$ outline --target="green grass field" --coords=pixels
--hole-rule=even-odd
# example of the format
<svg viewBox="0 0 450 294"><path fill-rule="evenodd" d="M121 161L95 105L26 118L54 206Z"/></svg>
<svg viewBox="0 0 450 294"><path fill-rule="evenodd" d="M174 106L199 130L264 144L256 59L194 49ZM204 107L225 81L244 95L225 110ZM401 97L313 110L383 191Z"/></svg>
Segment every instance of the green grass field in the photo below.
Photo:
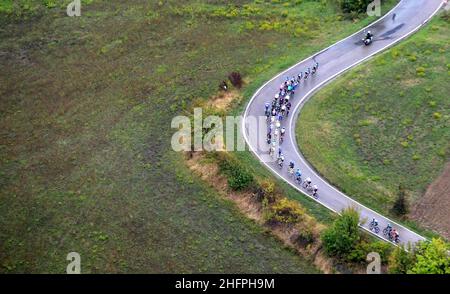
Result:
<svg viewBox="0 0 450 294"><path fill-rule="evenodd" d="M408 199L411 204L419 200L430 183L439 176L449 159L450 135L449 125L450 117L449 83L450 69L450 59L448 37L450 33L450 26L448 18L437 17L422 30L408 40L349 72L316 94L305 106L300 115L297 127L297 138L301 149L314 167L332 183L346 193L362 203L379 211L388 214L397 195L399 184L403 184L408 191Z"/></svg>
<svg viewBox="0 0 450 294"><path fill-rule="evenodd" d="M174 131L170 127L171 118L186 111L194 100L206 99L216 92L218 84L233 70L238 70L252 81L245 90L246 97L262 83L281 69L347 35L372 20L367 18L355 21L343 19L330 1L234 1L238 6L229 5L227 1L83 1L81 18L70 18L65 15L65 1L23 1L19 3L2 0L0 4L0 98L0 272L64 273L67 264L66 255L72 251L81 253L83 273L109 272L182 273L202 272L253 273L284 272L317 272L314 268L237 211L233 204L222 199L189 171L182 163L182 155L171 151L170 139ZM315 204L309 203L312 211L318 211L326 219L330 214ZM256 161L246 152L241 155L255 167ZM330 26L337 28L331 37Z"/></svg>

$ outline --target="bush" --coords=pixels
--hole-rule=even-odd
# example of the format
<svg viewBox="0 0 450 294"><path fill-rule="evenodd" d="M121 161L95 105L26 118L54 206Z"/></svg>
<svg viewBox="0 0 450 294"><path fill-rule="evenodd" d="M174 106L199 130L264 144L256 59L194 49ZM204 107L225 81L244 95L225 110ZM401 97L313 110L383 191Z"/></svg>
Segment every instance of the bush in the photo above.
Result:
<svg viewBox="0 0 450 294"><path fill-rule="evenodd" d="M270 180L265 180L260 183L262 191L263 189L264 195L264 200L265 200L267 205L275 203L275 202L277 198L277 194L275 182L274 182Z"/></svg>
<svg viewBox="0 0 450 294"><path fill-rule="evenodd" d="M308 226L303 228L295 233L291 236L291 242L292 242L299 245L303 247L305 247L310 244L312 244L315 240L314 234L311 227Z"/></svg>
<svg viewBox="0 0 450 294"><path fill-rule="evenodd" d="M420 243L416 251L416 257L415 255L416 262L408 273L423 274L450 274L450 263L449 252L450 248L449 244L441 239L434 238L430 241Z"/></svg>
<svg viewBox="0 0 450 294"><path fill-rule="evenodd" d="M287 199L288 198L283 198L271 206L266 209L264 216L265 221L270 224L293 224L297 223L303 219L304 211L296 201L292 201Z"/></svg>
<svg viewBox="0 0 450 294"><path fill-rule="evenodd" d="M238 88L238 89L242 87L243 81L240 73L238 72L231 72L228 77L231 83L234 87Z"/></svg>
<svg viewBox="0 0 450 294"><path fill-rule="evenodd" d="M348 254L354 250L360 239L360 235L358 226L359 222L359 213L355 210L350 208L343 211L341 216L338 217L335 221L322 235L322 240L324 248L328 255L332 256L336 256L341 258L345 258Z"/></svg>
<svg viewBox="0 0 450 294"><path fill-rule="evenodd" d="M229 187L234 190L242 190L249 187L254 183L254 179L251 173L241 165L237 160L233 159L227 155L222 154L218 157L219 161L219 165L220 171L224 173L227 177Z"/></svg>
<svg viewBox="0 0 450 294"><path fill-rule="evenodd" d="M338 0L337 2L344 13L361 13L366 12L368 5L374 0Z"/></svg>
<svg viewBox="0 0 450 294"><path fill-rule="evenodd" d="M449 255L450 245L441 239L434 238L430 241L422 242L412 251L410 247L408 252L401 248L397 248L394 250L389 258L389 273L412 274L450 274L450 260Z"/></svg>
<svg viewBox="0 0 450 294"><path fill-rule="evenodd" d="M407 252L404 248L400 247L396 247L389 257L389 261L388 262L389 266L388 268L388 272L392 274L406 274L412 267L415 262L415 257L413 253L411 251L411 247Z"/></svg>
<svg viewBox="0 0 450 294"><path fill-rule="evenodd" d="M370 242L364 241L360 241L356 246L347 256L347 260L351 262L366 263L367 255L371 252L375 252L379 254L381 259L382 263L387 263L389 255L391 251L391 245L383 241Z"/></svg>

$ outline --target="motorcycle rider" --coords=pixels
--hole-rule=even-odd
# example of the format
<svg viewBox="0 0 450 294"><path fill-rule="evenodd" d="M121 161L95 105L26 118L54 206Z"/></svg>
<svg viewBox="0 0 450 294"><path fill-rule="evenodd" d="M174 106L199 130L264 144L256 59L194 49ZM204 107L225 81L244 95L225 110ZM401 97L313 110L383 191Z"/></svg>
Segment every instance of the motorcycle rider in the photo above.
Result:
<svg viewBox="0 0 450 294"><path fill-rule="evenodd" d="M370 32L372 31L368 31L366 34L364 40L363 38L363 43L364 41L365 45L369 45L372 41L374 35Z"/></svg>

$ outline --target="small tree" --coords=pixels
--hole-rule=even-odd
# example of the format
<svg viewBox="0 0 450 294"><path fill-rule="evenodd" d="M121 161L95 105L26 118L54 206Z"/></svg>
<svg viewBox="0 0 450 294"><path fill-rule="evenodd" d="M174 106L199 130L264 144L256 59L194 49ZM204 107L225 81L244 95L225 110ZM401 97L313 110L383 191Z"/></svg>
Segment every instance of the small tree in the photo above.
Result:
<svg viewBox="0 0 450 294"><path fill-rule="evenodd" d="M341 216L326 230L324 232L322 236L322 241L326 252L331 256L345 257L354 250L360 239L360 235L358 227L359 221L359 213L354 209L350 208L343 211Z"/></svg>
<svg viewBox="0 0 450 294"><path fill-rule="evenodd" d="M406 197L406 191L402 185L399 185L398 191L397 198L392 208L393 213L398 216L403 216L407 214L408 212L408 207Z"/></svg>
<svg viewBox="0 0 450 294"><path fill-rule="evenodd" d="M242 87L243 81L240 73L238 72L231 72L228 77L231 83L234 87L238 88L238 89Z"/></svg>

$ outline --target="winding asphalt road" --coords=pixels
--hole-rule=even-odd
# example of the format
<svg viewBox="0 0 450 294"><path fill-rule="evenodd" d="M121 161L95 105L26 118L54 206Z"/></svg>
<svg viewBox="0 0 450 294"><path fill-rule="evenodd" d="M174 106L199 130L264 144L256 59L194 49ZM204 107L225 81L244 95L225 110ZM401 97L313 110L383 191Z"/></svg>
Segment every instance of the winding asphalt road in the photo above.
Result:
<svg viewBox="0 0 450 294"><path fill-rule="evenodd" d="M278 167L276 163L269 160L267 143L265 143L267 128L265 118L257 124L252 123L256 117L264 116L264 104L271 101L286 78L296 76L301 72L314 65L316 60L320 65L317 73L306 81L302 81L292 100L292 110L290 116L282 122L286 130L285 141L281 146L286 159L285 166L291 159L302 172L302 178L310 177L319 189L319 197L316 201L333 211L338 213L348 207L355 207L360 213L362 219L370 220L374 217L378 220L381 231L389 222L399 231L401 243L409 243L413 244L425 238L385 217L350 198L335 188L319 175L305 159L297 147L295 132L295 126L299 112L304 104L312 95L316 91L342 73L407 37L417 31L437 13L444 4L443 0L403 0L386 15L364 29L304 60L281 73L265 84L256 92L248 104L243 117L242 129L246 142L251 150L265 166L307 197L311 197L309 193L296 183L288 173L286 166L282 169ZM363 30L371 30L375 36L373 44L367 47L362 45ZM382 233L376 234L368 230L368 222L361 227L386 241Z"/></svg>

